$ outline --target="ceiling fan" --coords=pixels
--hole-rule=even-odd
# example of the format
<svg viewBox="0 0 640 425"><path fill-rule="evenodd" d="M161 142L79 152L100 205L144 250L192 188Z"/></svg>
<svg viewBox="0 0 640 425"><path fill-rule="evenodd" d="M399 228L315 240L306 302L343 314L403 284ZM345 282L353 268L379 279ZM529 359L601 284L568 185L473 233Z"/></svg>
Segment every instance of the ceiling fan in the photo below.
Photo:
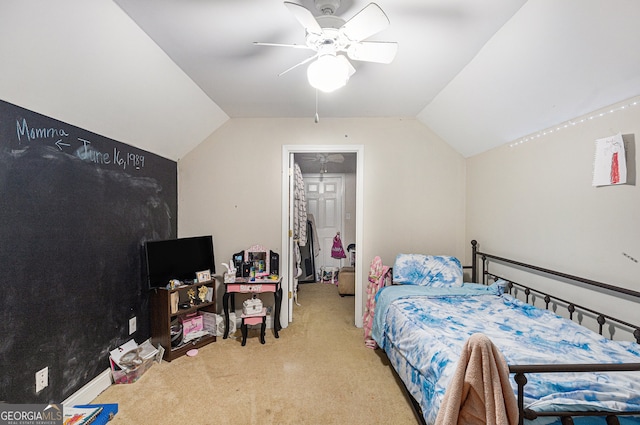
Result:
<svg viewBox="0 0 640 425"><path fill-rule="evenodd" d="M323 14L316 17L304 6L285 0L284 4L305 29L306 45L253 42L257 45L295 48L313 50L315 54L280 73L280 76L300 66L312 62L308 68L307 73L310 84L317 89L328 92L344 86L355 70L347 58L352 60L387 64L392 62L396 54L398 46L397 42L375 41L364 41L368 38L387 28L390 22L383 10L376 3L370 3L347 21L335 15L335 12L340 5L340 0L314 0L315 7Z"/></svg>
<svg viewBox="0 0 640 425"><path fill-rule="evenodd" d="M304 161L313 162L319 162L322 164L330 162L339 163L343 163L345 159L343 155L339 153L312 153L310 154L302 154L300 159Z"/></svg>
<svg viewBox="0 0 640 425"><path fill-rule="evenodd" d="M308 154L303 154L300 156L300 160L306 162L312 163L313 162L318 162L320 165L320 173L322 174L328 172L327 165L329 163L343 163L345 159L343 155L339 153L312 153Z"/></svg>

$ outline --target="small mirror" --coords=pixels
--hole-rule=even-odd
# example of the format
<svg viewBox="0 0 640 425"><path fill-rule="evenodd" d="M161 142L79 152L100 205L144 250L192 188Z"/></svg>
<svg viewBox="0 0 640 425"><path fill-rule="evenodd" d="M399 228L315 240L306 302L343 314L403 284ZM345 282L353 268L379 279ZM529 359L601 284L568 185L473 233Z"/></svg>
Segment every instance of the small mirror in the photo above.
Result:
<svg viewBox="0 0 640 425"><path fill-rule="evenodd" d="M264 246L260 245L255 245L245 250L245 256L244 260L246 263L250 263L251 267L254 267L256 277L263 276L267 276L270 274L269 265L269 261L268 250Z"/></svg>

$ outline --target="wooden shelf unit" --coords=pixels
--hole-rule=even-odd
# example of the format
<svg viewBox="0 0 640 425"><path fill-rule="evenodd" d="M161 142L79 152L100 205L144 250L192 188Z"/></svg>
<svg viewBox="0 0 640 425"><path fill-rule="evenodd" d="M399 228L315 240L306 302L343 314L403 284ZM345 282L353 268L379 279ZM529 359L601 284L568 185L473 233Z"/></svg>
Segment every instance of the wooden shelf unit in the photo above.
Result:
<svg viewBox="0 0 640 425"><path fill-rule="evenodd" d="M151 330L152 343L155 345L160 344L165 350L163 360L170 361L183 355L188 351L195 348L199 348L216 341L216 335L206 335L202 337L186 343L174 348L171 347L171 336L170 329L172 321L181 316L203 311L212 313L216 313L215 292L215 280L191 285L185 285L171 290L162 288L152 289L150 296ZM178 293L180 298L180 303L188 302L188 298L187 291L192 288L197 292L198 288L204 285L213 288L213 297L211 302L202 302L186 309L178 309L176 313L171 313L171 293Z"/></svg>

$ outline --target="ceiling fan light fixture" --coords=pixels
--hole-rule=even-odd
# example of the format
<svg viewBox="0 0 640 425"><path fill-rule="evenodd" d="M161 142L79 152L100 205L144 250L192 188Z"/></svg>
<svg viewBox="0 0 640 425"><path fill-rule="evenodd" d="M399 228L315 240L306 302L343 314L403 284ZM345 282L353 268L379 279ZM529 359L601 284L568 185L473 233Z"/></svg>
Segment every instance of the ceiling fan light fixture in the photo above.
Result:
<svg viewBox="0 0 640 425"><path fill-rule="evenodd" d="M328 93L345 86L349 78L350 74L348 63L345 59L342 60L337 56L333 54L323 54L315 61L310 64L307 70L307 74L308 80L311 86L317 89Z"/></svg>

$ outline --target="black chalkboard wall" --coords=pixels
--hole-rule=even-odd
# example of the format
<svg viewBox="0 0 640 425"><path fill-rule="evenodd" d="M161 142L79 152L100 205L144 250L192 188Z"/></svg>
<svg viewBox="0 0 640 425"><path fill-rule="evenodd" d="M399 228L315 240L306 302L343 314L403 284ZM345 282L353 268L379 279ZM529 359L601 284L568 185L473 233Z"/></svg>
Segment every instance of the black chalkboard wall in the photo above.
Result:
<svg viewBox="0 0 640 425"><path fill-rule="evenodd" d="M177 233L177 166L175 162L5 102L0 102L0 401L19 403L61 402L109 367L108 352L133 337L140 343L149 337L148 286L143 281L142 245L145 240L175 238ZM49 367L49 386L39 393L35 392L35 373L45 367ZM128 321L133 316L137 317L137 332L129 337Z"/></svg>

